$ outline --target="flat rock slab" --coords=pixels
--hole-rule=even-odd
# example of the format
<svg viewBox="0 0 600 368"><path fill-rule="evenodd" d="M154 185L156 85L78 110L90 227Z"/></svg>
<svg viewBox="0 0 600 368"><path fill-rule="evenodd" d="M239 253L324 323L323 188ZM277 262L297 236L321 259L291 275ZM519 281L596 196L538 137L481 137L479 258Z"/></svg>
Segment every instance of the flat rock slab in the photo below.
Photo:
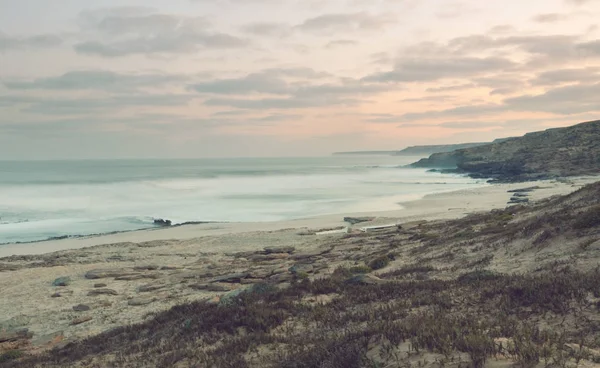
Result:
<svg viewBox="0 0 600 368"><path fill-rule="evenodd" d="M294 252L295 251L295 247L291 246L283 246L279 247L265 247L263 251L267 254L278 253L286 253L290 254Z"/></svg>
<svg viewBox="0 0 600 368"><path fill-rule="evenodd" d="M112 289L100 288L102 289L95 289L88 292L88 296L105 295L118 295L117 291L116 291Z"/></svg>
<svg viewBox="0 0 600 368"><path fill-rule="evenodd" d="M94 283L94 288L103 288L107 286L107 284L103 283L96 283L95 285Z"/></svg>
<svg viewBox="0 0 600 368"><path fill-rule="evenodd" d="M149 292L162 289L166 287L168 285L164 284L145 284L147 285L143 285L138 288L138 292Z"/></svg>
<svg viewBox="0 0 600 368"><path fill-rule="evenodd" d="M134 270L157 270L161 267L157 265L140 265L138 266L134 266Z"/></svg>
<svg viewBox="0 0 600 368"><path fill-rule="evenodd" d="M343 221L352 224L350 225L354 225L360 223L369 222L375 220L375 217L344 217Z"/></svg>
<svg viewBox="0 0 600 368"><path fill-rule="evenodd" d="M153 297L137 297L128 300L128 305L133 306L141 306L150 304L157 300Z"/></svg>
<svg viewBox="0 0 600 368"><path fill-rule="evenodd" d="M82 304L79 304L72 307L73 310L79 312L85 311L89 311L91 308L90 306Z"/></svg>
<svg viewBox="0 0 600 368"><path fill-rule="evenodd" d="M138 272L134 272L133 270L124 268L120 268L116 269L96 269L88 271L85 275L85 278L90 279L96 279L116 277L120 277L139 274Z"/></svg>
<svg viewBox="0 0 600 368"><path fill-rule="evenodd" d="M209 291L214 292L226 292L237 289L234 285L228 284L196 284L192 285L189 285L190 288L197 290Z"/></svg>
<svg viewBox="0 0 600 368"><path fill-rule="evenodd" d="M248 273L233 273L235 274L230 274L224 275L214 278L210 281L211 283L220 282L234 283L238 283L249 275Z"/></svg>
<svg viewBox="0 0 600 368"><path fill-rule="evenodd" d="M71 325L78 325L89 321L93 319L93 317L91 316L84 316L75 319L71 321Z"/></svg>
<svg viewBox="0 0 600 368"><path fill-rule="evenodd" d="M294 274L308 273L312 273L314 270L314 268L312 264L297 264L289 268L289 271Z"/></svg>
<svg viewBox="0 0 600 368"><path fill-rule="evenodd" d="M282 259L286 259L290 257L290 253L272 253L268 254L256 254L251 256L247 258L248 260L257 262L264 261L277 260Z"/></svg>

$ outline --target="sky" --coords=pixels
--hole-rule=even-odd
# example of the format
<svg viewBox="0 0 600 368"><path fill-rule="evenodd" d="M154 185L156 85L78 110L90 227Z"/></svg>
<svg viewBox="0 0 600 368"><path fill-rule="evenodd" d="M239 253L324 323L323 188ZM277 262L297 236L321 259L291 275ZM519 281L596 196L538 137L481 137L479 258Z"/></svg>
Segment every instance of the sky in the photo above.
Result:
<svg viewBox="0 0 600 368"><path fill-rule="evenodd" d="M60 0L0 0L0 159L175 158L218 157L315 156L350 150L396 150L412 145L485 141L600 119L600 0L157 0Z"/></svg>

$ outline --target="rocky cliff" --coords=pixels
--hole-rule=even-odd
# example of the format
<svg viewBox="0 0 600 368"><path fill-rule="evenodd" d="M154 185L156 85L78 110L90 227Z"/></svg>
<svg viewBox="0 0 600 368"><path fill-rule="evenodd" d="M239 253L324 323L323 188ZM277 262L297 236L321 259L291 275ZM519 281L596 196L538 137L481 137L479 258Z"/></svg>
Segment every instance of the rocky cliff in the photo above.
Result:
<svg viewBox="0 0 600 368"><path fill-rule="evenodd" d="M570 127L550 129L545 131L529 133L522 137L512 138L491 144L444 153L437 153L412 164L415 167L451 169L457 172L468 173L473 177L486 178L501 182L534 180L547 178L582 175L600 174L600 120L578 124Z"/></svg>

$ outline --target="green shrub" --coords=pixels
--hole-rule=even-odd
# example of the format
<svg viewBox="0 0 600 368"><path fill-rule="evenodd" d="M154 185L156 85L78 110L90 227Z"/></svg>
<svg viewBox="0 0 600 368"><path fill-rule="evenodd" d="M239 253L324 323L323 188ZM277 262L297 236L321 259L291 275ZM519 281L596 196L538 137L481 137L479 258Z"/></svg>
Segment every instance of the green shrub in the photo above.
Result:
<svg viewBox="0 0 600 368"><path fill-rule="evenodd" d="M350 273L355 274L365 274L371 272L372 270L369 266L365 265L362 265L358 266L354 266L349 268Z"/></svg>
<svg viewBox="0 0 600 368"><path fill-rule="evenodd" d="M16 360L22 357L23 357L24 353L22 351L16 350L11 350L1 354L0 355L0 363L7 362L12 360Z"/></svg>

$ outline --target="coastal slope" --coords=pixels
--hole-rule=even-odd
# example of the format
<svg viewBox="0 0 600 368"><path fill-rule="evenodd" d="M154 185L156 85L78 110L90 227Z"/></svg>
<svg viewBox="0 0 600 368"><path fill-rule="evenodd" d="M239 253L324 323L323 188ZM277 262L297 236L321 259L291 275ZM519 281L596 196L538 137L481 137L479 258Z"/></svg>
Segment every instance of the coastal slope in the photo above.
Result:
<svg viewBox="0 0 600 368"><path fill-rule="evenodd" d="M565 128L549 129L545 131L529 133L524 136L477 147L457 150L446 153L436 153L411 165L414 167L429 168L454 169L458 172L469 174L473 177L482 178L490 178L499 182L522 181L583 175L593 175L600 172L600 120L583 123Z"/></svg>

